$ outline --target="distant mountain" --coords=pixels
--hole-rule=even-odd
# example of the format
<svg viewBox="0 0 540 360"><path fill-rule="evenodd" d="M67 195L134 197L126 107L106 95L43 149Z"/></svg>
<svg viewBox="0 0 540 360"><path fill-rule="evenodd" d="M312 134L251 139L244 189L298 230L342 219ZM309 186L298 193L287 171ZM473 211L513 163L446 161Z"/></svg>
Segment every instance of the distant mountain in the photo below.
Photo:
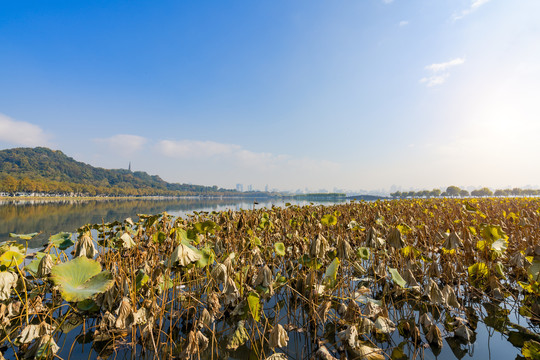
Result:
<svg viewBox="0 0 540 360"><path fill-rule="evenodd" d="M150 175L145 172L120 169L110 170L96 167L74 160L58 150L53 150L42 147L35 148L15 148L0 151L0 192L12 193L16 192L73 193L92 195L213 195L241 194L233 190L197 185L170 183L166 182L156 175Z"/></svg>

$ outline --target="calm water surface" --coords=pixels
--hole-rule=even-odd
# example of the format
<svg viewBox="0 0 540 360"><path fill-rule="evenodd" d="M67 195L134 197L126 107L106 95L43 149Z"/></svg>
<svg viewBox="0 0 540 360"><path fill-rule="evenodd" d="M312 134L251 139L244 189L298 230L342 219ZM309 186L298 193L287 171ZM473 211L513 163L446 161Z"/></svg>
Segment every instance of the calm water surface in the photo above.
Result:
<svg viewBox="0 0 540 360"><path fill-rule="evenodd" d="M9 240L9 233L23 234L37 232L42 232L28 243L30 248L39 248L43 244L47 243L49 236L62 231L73 232L83 225L115 221L122 221L130 216L137 221L137 214L157 214L165 211L173 216L183 216L194 211L215 211L249 209L276 206L283 206L288 202L297 205L309 205L310 201L302 201L274 199L258 200L258 204L254 205L254 199L223 199L215 198L211 199L192 198L188 199L150 199L116 200L79 200L75 199L57 200L0 200L0 242ZM322 202L322 204L332 204L336 202Z"/></svg>

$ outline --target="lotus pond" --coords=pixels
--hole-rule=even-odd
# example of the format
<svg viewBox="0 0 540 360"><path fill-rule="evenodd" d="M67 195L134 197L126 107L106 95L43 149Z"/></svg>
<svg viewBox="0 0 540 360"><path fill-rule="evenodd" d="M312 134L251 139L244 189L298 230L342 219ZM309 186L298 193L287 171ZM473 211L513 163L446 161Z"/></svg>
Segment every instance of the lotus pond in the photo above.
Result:
<svg viewBox="0 0 540 360"><path fill-rule="evenodd" d="M41 358L84 359L90 358L269 359L422 359L443 358L540 359L540 200L520 198L504 199L437 199L358 202L347 204L274 207L265 209L195 213L182 218L163 213L108 223L83 225L76 233L63 232L52 236L41 251L29 253L25 244L38 234L12 234L14 241L0 244L0 351L5 359ZM487 339L488 344L478 344L479 339Z"/></svg>

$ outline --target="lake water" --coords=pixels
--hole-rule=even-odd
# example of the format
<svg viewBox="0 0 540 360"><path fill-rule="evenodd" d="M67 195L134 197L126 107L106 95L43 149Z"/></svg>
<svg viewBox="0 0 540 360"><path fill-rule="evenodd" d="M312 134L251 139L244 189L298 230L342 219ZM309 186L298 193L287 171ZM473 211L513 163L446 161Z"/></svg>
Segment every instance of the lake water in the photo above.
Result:
<svg viewBox="0 0 540 360"><path fill-rule="evenodd" d="M258 204L254 204L254 199L187 198L189 199L140 199L118 200L79 200L75 199L57 200L34 200L30 199L18 200L0 200L0 242L9 240L9 233L27 234L26 233L42 232L28 243L29 248L39 248L48 241L49 236L62 231L73 232L83 225L124 220L129 217L137 220L137 214L156 214L166 212L175 216L183 216L194 211L215 211L249 209L276 206L284 206L287 202L297 205L309 205L310 201L273 199L257 200ZM316 203L331 204L336 203L329 201Z"/></svg>
<svg viewBox="0 0 540 360"><path fill-rule="evenodd" d="M9 233L24 233L41 232L40 235L28 242L29 249L39 249L46 243L50 235L63 231L73 232L82 225L123 220L131 216L135 221L138 214L157 214L165 211L173 216L184 216L195 211L215 211L249 209L276 206L284 206L286 202L298 205L309 205L310 201L298 201L274 199L259 201L255 206L252 199L202 199L198 199L122 200L81 200L71 199L59 201L35 200L0 200L0 241L10 240ZM476 333L476 340L474 344L452 346L452 337L445 338L442 352L436 355L428 348L420 354L411 349L407 353L409 359L513 359L520 358L520 349L511 345L505 336L485 324L479 323ZM80 358L94 358L98 355L80 339L81 332L63 337L64 344L59 354L62 358ZM247 350L240 348L232 358L247 358L254 355ZM121 354L120 358L130 358L129 352ZM4 355L9 357L15 355L8 350ZM301 341L297 341L296 346L303 346ZM73 350L69 344L76 342ZM395 340L396 345L400 341L399 336ZM511 318L517 323L521 319ZM331 205L336 202L321 203Z"/></svg>

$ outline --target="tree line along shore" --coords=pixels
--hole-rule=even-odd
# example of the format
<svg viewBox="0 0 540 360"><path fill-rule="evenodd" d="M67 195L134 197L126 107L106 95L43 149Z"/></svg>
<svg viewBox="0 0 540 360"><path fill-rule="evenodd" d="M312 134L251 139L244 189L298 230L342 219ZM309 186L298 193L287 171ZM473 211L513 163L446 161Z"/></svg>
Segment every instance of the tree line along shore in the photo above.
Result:
<svg viewBox="0 0 540 360"><path fill-rule="evenodd" d="M397 191L389 194L393 198L418 198L441 197L489 197L493 196L497 197L518 196L540 196L540 189L525 189L517 188L497 189L494 191L486 187L470 191L454 186L449 186L444 192L439 189L428 190L412 191Z"/></svg>

